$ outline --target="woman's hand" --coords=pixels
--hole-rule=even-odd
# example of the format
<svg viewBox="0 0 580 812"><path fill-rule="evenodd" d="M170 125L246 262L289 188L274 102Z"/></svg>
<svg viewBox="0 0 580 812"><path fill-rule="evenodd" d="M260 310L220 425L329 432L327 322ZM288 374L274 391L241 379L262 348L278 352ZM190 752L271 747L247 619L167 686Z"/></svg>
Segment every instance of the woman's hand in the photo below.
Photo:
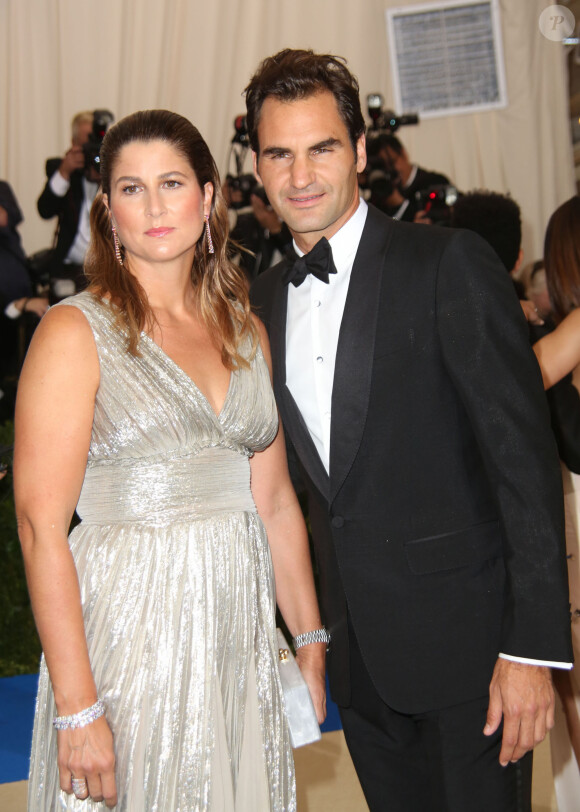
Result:
<svg viewBox="0 0 580 812"><path fill-rule="evenodd" d="M82 728L58 731L58 765L61 789L69 794L73 794L72 779L86 779L87 788L85 792L80 792L75 796L81 799L89 797L96 802L104 801L109 809L117 804L117 793L114 769L115 765L115 758L113 746L113 736L105 717L103 716Z"/></svg>
<svg viewBox="0 0 580 812"><path fill-rule="evenodd" d="M326 717L326 696L325 661L326 643L314 643L299 648L296 653L296 660L309 690L319 724L323 723Z"/></svg>

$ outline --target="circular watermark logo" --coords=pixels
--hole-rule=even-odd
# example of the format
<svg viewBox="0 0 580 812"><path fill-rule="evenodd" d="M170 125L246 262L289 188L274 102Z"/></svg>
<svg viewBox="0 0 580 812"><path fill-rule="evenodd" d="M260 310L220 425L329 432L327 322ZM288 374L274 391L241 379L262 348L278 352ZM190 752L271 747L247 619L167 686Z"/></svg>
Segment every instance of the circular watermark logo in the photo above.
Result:
<svg viewBox="0 0 580 812"><path fill-rule="evenodd" d="M575 18L573 13L566 7L562 5L549 5L541 14L539 18L539 27L541 32L547 39L557 42L561 42L572 35L575 29Z"/></svg>

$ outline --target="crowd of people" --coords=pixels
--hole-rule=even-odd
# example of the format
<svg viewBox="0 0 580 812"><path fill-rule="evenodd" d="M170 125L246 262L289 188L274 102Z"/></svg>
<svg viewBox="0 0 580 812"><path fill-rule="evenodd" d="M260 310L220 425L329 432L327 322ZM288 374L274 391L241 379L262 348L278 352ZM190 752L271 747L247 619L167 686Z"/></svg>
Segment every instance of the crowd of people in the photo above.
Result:
<svg viewBox="0 0 580 812"><path fill-rule="evenodd" d="M44 290L34 290L16 228L22 216L9 186L0 184L1 294L5 321L46 314L34 332L21 373L21 349L10 371L18 379L14 468L15 502L32 606L43 648L29 781L29 809L210 810L214 812L295 811L294 767L278 669L276 603L290 632L318 721L325 717L325 670L370 812L530 811L532 751L550 729L560 812L573 809L580 792L580 685L572 666L580 645L579 541L580 401L574 373L580 366L580 201L575 196L551 216L542 263L523 269L520 207L507 195L478 191L458 196L441 220L419 202L451 186L447 177L418 167L393 133L367 140L357 81L340 57L289 48L261 62L245 90L248 134L260 191L250 197L260 245L258 261L248 263L243 229L230 240L232 190L222 184L206 142L190 121L162 109L131 114L109 128L102 143L98 176L82 150L93 124L91 113L74 117L71 147L63 158L47 162L47 181L37 203L41 217L59 217ZM295 490L305 492L319 585L316 595L306 528ZM81 520L69 536L74 511Z"/></svg>

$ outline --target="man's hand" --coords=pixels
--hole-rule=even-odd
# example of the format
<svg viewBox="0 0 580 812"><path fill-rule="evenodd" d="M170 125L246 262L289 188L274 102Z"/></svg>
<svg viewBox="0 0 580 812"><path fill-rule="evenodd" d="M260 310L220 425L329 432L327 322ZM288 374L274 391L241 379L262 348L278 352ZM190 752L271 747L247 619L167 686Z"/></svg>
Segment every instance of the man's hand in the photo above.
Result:
<svg viewBox="0 0 580 812"><path fill-rule="evenodd" d="M432 224L433 222L429 216L426 210L420 210L415 213L413 222L417 223L428 224Z"/></svg>
<svg viewBox="0 0 580 812"><path fill-rule="evenodd" d="M531 324L536 325L543 325L544 321L539 314L537 308L531 301L527 300L520 300L520 304L521 306L527 321Z"/></svg>
<svg viewBox="0 0 580 812"><path fill-rule="evenodd" d="M550 670L548 667L524 664L500 658L498 658L490 685L490 700L484 734L489 736L498 729L503 715L504 724L501 750L499 760L501 765L505 766L510 762L515 762L544 739L546 734L554 725L554 694Z"/></svg>
<svg viewBox="0 0 580 812"><path fill-rule="evenodd" d="M66 153L59 167L59 172L65 180L70 180L71 173L78 169L83 169L85 164L85 159L82 146L77 145L73 145Z"/></svg>

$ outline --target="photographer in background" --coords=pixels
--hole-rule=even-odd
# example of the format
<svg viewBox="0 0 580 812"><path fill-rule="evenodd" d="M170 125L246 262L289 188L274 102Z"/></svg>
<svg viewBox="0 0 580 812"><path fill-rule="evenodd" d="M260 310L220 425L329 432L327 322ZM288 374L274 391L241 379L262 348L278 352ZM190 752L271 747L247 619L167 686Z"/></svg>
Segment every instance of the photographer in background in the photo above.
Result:
<svg viewBox="0 0 580 812"><path fill-rule="evenodd" d="M228 165L235 165L235 171L227 174L222 189L228 208L231 244L234 252L231 258L244 272L249 282L253 281L260 273L277 263L291 246L292 238L287 227L271 207L264 190L253 173L245 173L244 168L249 149L249 143L246 116L242 114L233 118L234 133L231 143Z"/></svg>
<svg viewBox="0 0 580 812"><path fill-rule="evenodd" d="M407 151L396 135L383 133L380 137L381 143L379 154L389 161L400 177L401 183L401 191L404 197L414 201L416 192L435 186L446 186L451 185L449 180L445 175L425 169L411 162Z"/></svg>
<svg viewBox="0 0 580 812"><path fill-rule="evenodd" d="M44 219L58 218L54 249L51 256L48 269L51 304L84 289L87 283L82 269L89 240L89 213L100 184L100 176L98 168L98 150L107 127L114 117L107 111L85 111L76 114L72 121L72 144L63 157L48 159L46 163L47 182L37 202L38 213Z"/></svg>
<svg viewBox="0 0 580 812"><path fill-rule="evenodd" d="M291 244L292 238L288 229L271 207L263 189L258 183L253 174L242 174L237 176L227 175L223 188L225 198L228 204L230 224L230 239L245 250L240 251L235 260L245 273L250 282L265 270L280 260Z"/></svg>
<svg viewBox="0 0 580 812"><path fill-rule="evenodd" d="M364 198L393 219L402 221L413 222L417 211L415 202L403 196L401 189L401 178L384 148L385 139L393 137L384 133L375 134L370 131L367 142L367 164L363 173L359 173L359 184Z"/></svg>
<svg viewBox="0 0 580 812"><path fill-rule="evenodd" d="M16 382L26 348L39 319L48 308L48 302L46 298L36 296L27 269L27 260L17 228L23 218L16 198L10 186L6 181L0 180L0 423L13 417Z"/></svg>
<svg viewBox="0 0 580 812"><path fill-rule="evenodd" d="M362 189L368 191L364 196L371 203L394 219L429 224L448 225L452 206L457 196L457 191L444 175L426 170L411 163L405 149L397 137L391 132L374 133L371 129L368 134L367 147L368 163L362 178L358 178Z"/></svg>

